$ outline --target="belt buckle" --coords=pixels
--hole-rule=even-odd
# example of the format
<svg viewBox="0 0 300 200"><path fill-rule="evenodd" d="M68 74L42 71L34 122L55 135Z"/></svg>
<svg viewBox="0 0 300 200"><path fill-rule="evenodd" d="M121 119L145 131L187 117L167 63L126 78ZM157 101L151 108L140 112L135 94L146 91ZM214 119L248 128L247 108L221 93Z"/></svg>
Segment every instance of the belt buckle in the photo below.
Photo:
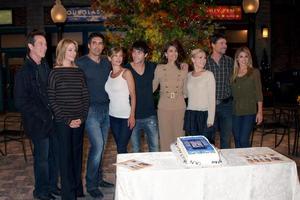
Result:
<svg viewBox="0 0 300 200"><path fill-rule="evenodd" d="M175 92L171 92L170 94L170 98L173 99L175 98Z"/></svg>

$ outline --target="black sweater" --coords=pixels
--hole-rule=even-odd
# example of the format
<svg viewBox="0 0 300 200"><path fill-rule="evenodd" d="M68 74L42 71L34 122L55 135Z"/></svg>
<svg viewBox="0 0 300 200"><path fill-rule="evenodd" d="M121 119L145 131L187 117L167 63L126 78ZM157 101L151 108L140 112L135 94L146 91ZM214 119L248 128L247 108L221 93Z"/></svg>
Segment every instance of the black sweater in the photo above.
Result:
<svg viewBox="0 0 300 200"><path fill-rule="evenodd" d="M32 139L41 139L47 137L54 132L52 120L52 114L50 109L48 100L47 95L47 89L45 84L50 70L47 63L43 59L42 64L38 65L27 55L23 66L17 73L15 79L14 95L15 103L16 108L22 113L23 120L25 133ZM41 76L39 72L39 68L45 72L45 76ZM46 80L42 79L45 78Z"/></svg>
<svg viewBox="0 0 300 200"><path fill-rule="evenodd" d="M48 83L48 94L50 105L54 113L55 119L58 122L64 122L68 124L73 120L77 119L81 119L82 123L86 119L88 111L89 103L89 96L84 74L82 70L76 67L59 67L53 69L50 73Z"/></svg>

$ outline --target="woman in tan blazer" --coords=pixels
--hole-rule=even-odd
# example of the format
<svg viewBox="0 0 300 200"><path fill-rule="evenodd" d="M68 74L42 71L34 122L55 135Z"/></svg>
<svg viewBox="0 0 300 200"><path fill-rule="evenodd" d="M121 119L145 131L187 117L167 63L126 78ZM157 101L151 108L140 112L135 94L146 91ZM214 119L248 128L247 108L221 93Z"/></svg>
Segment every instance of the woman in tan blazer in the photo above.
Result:
<svg viewBox="0 0 300 200"><path fill-rule="evenodd" d="M162 56L163 64L159 64L156 69L154 78L153 83L153 90L155 91L160 84L160 97L158 105L158 118L160 138L160 145L161 151L170 151L170 144L176 140L176 138L184 135L183 126L184 118L184 114L186 107L184 99L183 90L188 71L187 67L181 68L180 64L184 58L184 52L182 47L180 43L176 40L166 44Z"/></svg>

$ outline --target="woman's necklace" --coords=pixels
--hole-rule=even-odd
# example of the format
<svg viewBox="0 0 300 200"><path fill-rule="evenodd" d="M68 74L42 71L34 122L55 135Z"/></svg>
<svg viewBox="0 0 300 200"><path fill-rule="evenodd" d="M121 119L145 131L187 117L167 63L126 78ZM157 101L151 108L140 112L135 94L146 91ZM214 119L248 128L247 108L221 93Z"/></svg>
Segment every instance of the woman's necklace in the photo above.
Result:
<svg viewBox="0 0 300 200"><path fill-rule="evenodd" d="M113 78L117 77L120 73L121 71L122 73L122 68L121 68L115 72L113 71L115 70L112 70L111 77Z"/></svg>

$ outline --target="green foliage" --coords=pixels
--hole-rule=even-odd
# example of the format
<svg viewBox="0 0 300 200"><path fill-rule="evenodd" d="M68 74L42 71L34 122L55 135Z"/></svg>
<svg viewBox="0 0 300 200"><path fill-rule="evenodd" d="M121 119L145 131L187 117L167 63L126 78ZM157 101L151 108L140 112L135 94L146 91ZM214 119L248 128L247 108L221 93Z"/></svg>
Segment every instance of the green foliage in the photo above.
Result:
<svg viewBox="0 0 300 200"><path fill-rule="evenodd" d="M153 50L151 55L153 61L159 61L162 47L168 41L176 39L180 40L185 48L188 52L195 48L202 48L207 51L209 44L208 39L214 31L217 25L210 20L206 15L206 7L214 4L213 0L131 0L94 0L92 5L97 8L100 8L105 14L107 18L105 25L108 29L107 34L112 45L121 45L128 48L132 45L133 42L139 39L145 40Z"/></svg>

